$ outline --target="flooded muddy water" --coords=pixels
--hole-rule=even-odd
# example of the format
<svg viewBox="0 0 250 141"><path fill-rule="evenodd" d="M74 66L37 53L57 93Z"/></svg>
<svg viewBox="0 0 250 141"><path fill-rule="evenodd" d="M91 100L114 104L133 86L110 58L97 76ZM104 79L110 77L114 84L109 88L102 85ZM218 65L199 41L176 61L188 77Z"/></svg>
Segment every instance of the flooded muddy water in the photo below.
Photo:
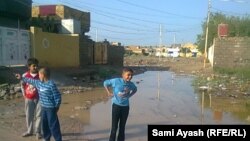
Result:
<svg viewBox="0 0 250 141"><path fill-rule="evenodd" d="M134 76L132 80L138 88L138 92L130 100L130 112L126 127L126 141L143 141L147 140L147 125L150 124L250 124L250 103L249 98L245 99L235 99L228 97L216 96L210 93L195 90L192 83L195 78L194 76L181 75L177 75L171 72L165 71L150 71ZM84 129L83 133L86 139L98 141L108 141L111 124L111 100L106 98L106 92L103 88L99 88L82 95L64 95L63 99L63 108L60 108L67 114L64 116L71 116L71 118L76 118L80 120L84 123ZM92 101L82 101L85 97L95 97L90 107L87 105Z"/></svg>

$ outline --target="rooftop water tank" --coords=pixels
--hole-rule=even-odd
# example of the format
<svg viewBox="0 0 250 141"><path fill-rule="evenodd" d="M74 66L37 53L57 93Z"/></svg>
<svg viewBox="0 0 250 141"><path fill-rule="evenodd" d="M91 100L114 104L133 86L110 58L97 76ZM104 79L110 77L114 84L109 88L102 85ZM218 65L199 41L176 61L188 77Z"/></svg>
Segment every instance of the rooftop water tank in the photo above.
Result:
<svg viewBox="0 0 250 141"><path fill-rule="evenodd" d="M228 35L228 24L219 24L218 27L218 37L227 37Z"/></svg>

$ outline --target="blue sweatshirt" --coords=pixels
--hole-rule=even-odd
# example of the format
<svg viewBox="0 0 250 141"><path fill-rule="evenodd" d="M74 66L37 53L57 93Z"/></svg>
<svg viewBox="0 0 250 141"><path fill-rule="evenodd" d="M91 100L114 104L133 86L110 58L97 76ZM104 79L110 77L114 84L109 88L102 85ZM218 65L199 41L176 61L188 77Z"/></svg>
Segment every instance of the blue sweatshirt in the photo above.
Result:
<svg viewBox="0 0 250 141"><path fill-rule="evenodd" d="M137 90L137 88L133 82L129 81L130 82L126 82L121 78L112 78L114 79L105 80L103 84L105 88L106 87L111 87L113 88L113 92L112 103L117 104L115 105L125 106L129 106L129 98L135 94Z"/></svg>
<svg viewBox="0 0 250 141"><path fill-rule="evenodd" d="M46 82L41 82L43 81L28 78L22 77L22 80L27 83L29 83L33 85L38 89L39 99L42 107L49 108L59 108L59 107L61 103L61 95L56 86L54 82L50 80L49 80Z"/></svg>

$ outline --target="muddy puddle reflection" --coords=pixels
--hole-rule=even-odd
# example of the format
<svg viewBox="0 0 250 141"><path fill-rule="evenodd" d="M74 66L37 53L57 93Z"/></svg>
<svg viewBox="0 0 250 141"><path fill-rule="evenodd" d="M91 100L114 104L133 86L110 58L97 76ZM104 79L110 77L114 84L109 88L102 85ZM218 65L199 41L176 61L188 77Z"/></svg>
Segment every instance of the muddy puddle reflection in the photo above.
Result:
<svg viewBox="0 0 250 141"><path fill-rule="evenodd" d="M126 131L126 141L143 141L147 140L147 125L150 124L250 124L250 103L249 98L245 99L233 99L229 97L220 97L204 92L195 90L192 85L193 76L179 75L175 75L174 73L165 71L157 72L159 71L150 71L137 75L132 79L136 84L138 88L138 91L136 95L130 99L130 114L127 122ZM106 93L103 88L98 88L96 90L77 95L64 95L63 100L64 104L62 109L66 114L62 116L69 116L78 119L84 123L84 133L85 138L97 141L104 141L108 140L111 123L111 100L106 98ZM87 97L92 97L92 101L86 101Z"/></svg>

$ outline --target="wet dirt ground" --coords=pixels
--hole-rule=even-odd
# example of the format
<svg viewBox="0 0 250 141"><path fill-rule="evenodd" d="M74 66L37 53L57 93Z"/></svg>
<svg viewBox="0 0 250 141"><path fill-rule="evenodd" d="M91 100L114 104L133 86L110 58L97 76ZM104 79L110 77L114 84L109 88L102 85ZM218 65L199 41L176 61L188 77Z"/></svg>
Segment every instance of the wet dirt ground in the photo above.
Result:
<svg viewBox="0 0 250 141"><path fill-rule="evenodd" d="M189 74L193 74L192 71L199 72L202 64L200 61L196 60L192 64L200 63L195 68L189 68L185 70L185 68L181 67L181 64L187 64L187 62L176 61L167 62L169 66L176 64L177 67L171 67L176 73L169 71L153 71L149 70L144 73L138 73L132 80L138 88L138 92L131 98L130 105L130 112L126 128L126 141L147 141L147 125L150 124L250 124L250 115L249 111L250 106L250 102L249 98L237 98L227 97L213 93L209 93L195 90L192 84L192 82L196 75L186 75L183 71L189 72ZM111 121L111 102L102 86L83 92L71 94L63 94L62 104L59 113L58 112L64 141L108 141ZM25 130L24 99L19 95L12 100L2 101L0 103L0 139L6 141L13 141L17 140L24 141L31 141L36 140L34 136L26 138L19 137ZM59 74L57 74L61 81L64 80Z"/></svg>
<svg viewBox="0 0 250 141"><path fill-rule="evenodd" d="M212 107L216 106L210 98L204 95L203 95L206 100L202 101L202 93L195 93L192 85L193 76L178 76L171 72L164 71L160 72L155 71L151 71L136 76L132 79L135 83L137 82L138 91L136 95L131 98L130 113L126 128L126 141L147 141L147 126L150 124L159 124L163 125L168 124L250 124L246 116L245 119L236 118L234 113L224 111L218 111ZM90 110L90 119L88 124L84 125L84 136L89 139L97 141L107 141L109 136L111 117L111 104L109 99L107 102L101 102L92 106ZM211 100L211 106L205 106L205 102ZM158 81L158 74L160 78ZM240 112L242 109L238 109Z"/></svg>

